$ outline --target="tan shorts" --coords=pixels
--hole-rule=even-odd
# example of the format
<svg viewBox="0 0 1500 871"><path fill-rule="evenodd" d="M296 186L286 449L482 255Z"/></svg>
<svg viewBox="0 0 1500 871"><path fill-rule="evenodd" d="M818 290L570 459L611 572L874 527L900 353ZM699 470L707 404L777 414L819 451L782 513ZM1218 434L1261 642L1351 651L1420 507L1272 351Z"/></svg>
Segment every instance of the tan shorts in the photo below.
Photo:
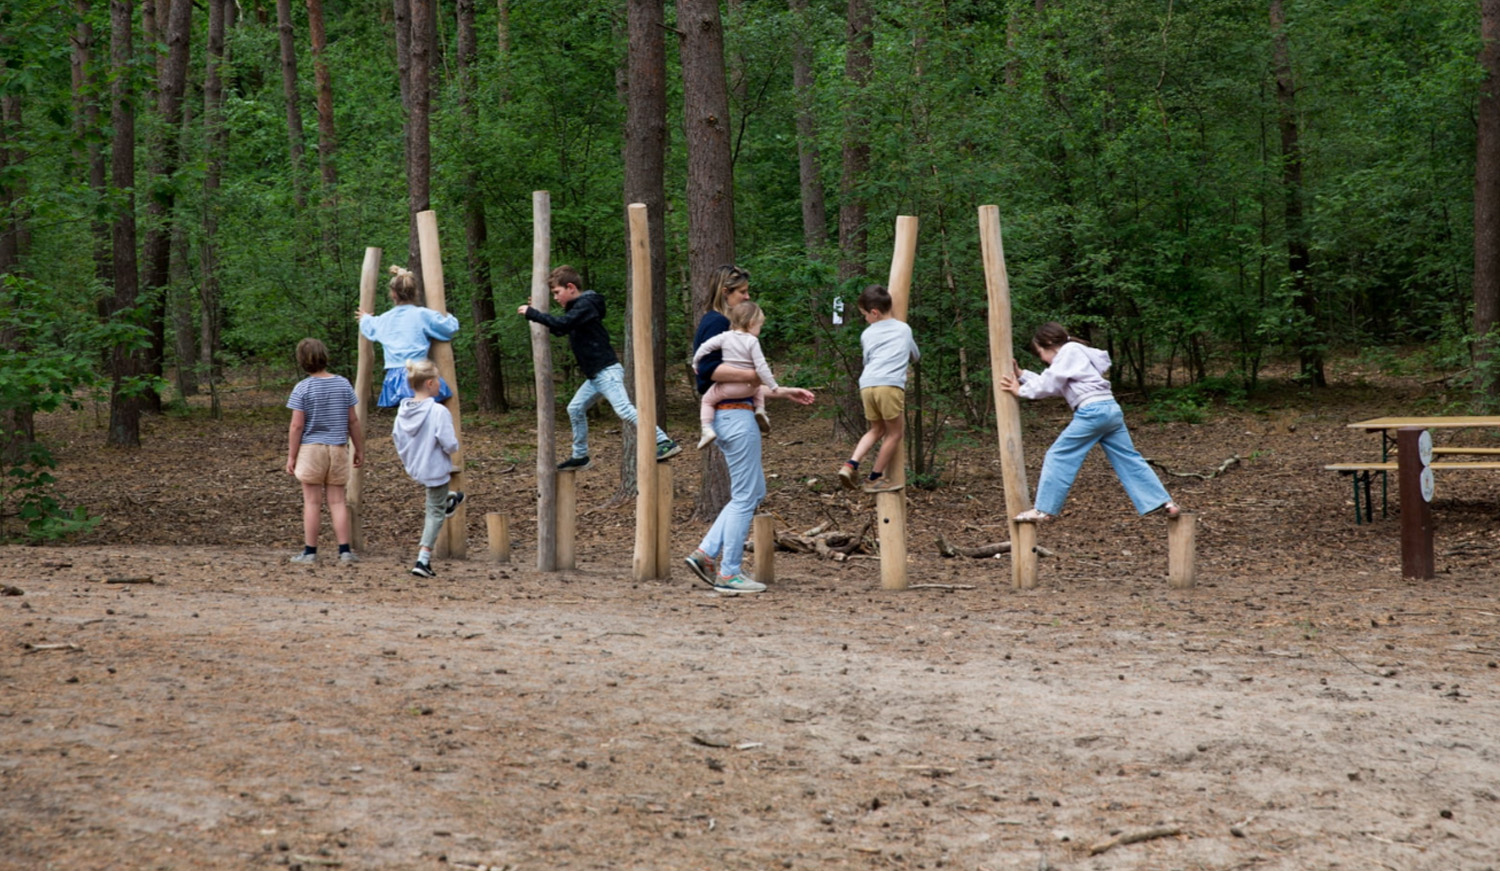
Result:
<svg viewBox="0 0 1500 871"><path fill-rule="evenodd" d="M904 411L904 402L905 392L903 388L885 385L861 389L861 397L866 421L881 421L895 419L901 417Z"/></svg>
<svg viewBox="0 0 1500 871"><path fill-rule="evenodd" d="M351 467L347 445L304 444L300 446L295 467L295 476L299 482L306 484L319 484L329 486L346 486L349 480Z"/></svg>

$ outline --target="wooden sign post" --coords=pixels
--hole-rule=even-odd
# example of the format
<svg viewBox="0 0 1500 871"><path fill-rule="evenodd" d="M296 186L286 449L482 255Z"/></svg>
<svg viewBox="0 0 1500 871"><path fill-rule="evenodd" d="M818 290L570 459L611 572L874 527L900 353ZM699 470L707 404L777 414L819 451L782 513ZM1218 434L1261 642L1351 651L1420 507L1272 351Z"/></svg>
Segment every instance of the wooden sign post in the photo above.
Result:
<svg viewBox="0 0 1500 871"><path fill-rule="evenodd" d="M1431 462L1431 436L1425 429L1414 425L1397 429L1398 488L1400 492L1402 575L1406 578L1426 580L1435 577L1432 510L1430 503L1433 493Z"/></svg>
<svg viewBox="0 0 1500 871"><path fill-rule="evenodd" d="M632 282L632 336L634 364L635 401L638 417L636 426L637 508L633 576L636 581L668 577L670 559L658 559L659 490L659 471L671 473L658 465L656 458L656 394L652 340L653 324L651 257L647 207L639 202L628 205Z"/></svg>
<svg viewBox="0 0 1500 871"><path fill-rule="evenodd" d="M442 314L447 314L437 223L434 210L427 210L417 214L418 233L426 306ZM460 394L451 342L435 341L431 343L430 357L453 393L445 404L452 416L455 437L459 440L460 450L450 457L453 468L448 488L452 491L464 491L464 482ZM466 504L461 502L444 524L435 547L437 557L461 559L467 558L466 521Z"/></svg>
<svg viewBox="0 0 1500 871"><path fill-rule="evenodd" d="M908 588L905 483L906 448L904 439L884 473L902 488L876 494L877 523L881 562L881 583L883 589L898 590ZM913 216L897 216L894 247L887 288L892 300L892 316L904 323L907 319L919 219Z"/></svg>
<svg viewBox="0 0 1500 871"><path fill-rule="evenodd" d="M357 369L354 387L357 399L356 410L357 424L363 437L368 435L367 425L370 408L375 399L372 389L372 375L374 364L374 344L361 333L358 339ZM356 553L365 551L365 540L362 522L363 510L363 468L352 468L346 494L351 524L351 544ZM358 310L373 313L377 288L382 249L370 247L366 249L360 277Z"/></svg>
<svg viewBox="0 0 1500 871"><path fill-rule="evenodd" d="M995 402L1002 475L1011 545L1012 583L1016 589L1031 589L1037 585L1036 524L1016 522L1013 518L1032 507L1025 467L1018 398L999 387L999 377L1012 369L1014 342L1008 281L998 209L995 205L985 205L978 210L981 249L986 283L989 318L989 338L992 382Z"/></svg>
<svg viewBox="0 0 1500 871"><path fill-rule="evenodd" d="M561 547L558 536L557 470L555 456L555 396L549 331L544 325L528 321L530 329L536 403L537 452L536 456L537 504L537 571L548 572L558 571L558 558ZM549 310L550 297L547 281L550 270L550 196L548 191L533 191L533 262L529 304L543 313ZM567 545L571 556L572 540Z"/></svg>

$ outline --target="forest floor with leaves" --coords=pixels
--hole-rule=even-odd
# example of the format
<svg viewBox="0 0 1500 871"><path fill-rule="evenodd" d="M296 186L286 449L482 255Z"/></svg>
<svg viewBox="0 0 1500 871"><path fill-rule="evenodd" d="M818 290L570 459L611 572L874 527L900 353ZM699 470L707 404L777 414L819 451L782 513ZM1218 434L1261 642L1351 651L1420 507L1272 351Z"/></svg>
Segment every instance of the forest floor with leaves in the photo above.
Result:
<svg viewBox="0 0 1500 871"><path fill-rule="evenodd" d="M92 406L40 420L66 500L102 517L97 529L65 546L0 548L0 703L0 869L820 869L1492 869L1500 867L1500 477L1440 475L1435 499L1438 577L1403 581L1394 488L1391 518L1355 525L1349 481L1320 467L1379 455L1378 437L1344 427L1368 416L1441 410L1429 385L1341 367L1328 391L1273 389L1197 423L1149 423L1141 398L1126 396L1126 416L1143 454L1160 462L1176 499L1199 515L1196 588L1168 589L1165 521L1135 516L1101 456L1088 460L1061 519L1041 528L1040 586L1013 590L1008 558L942 557L936 539L972 548L1007 538L994 435L951 433L935 489L908 489L909 591L882 591L878 560L777 553L775 582L764 595L720 598L680 564L707 526L691 519L699 465L691 446L677 460L671 579L631 581L634 500L610 507L618 486L619 426L607 417L595 423L596 469L580 474L578 570L543 575L535 570L534 433L530 412L494 417L465 412L469 560L439 560L436 580L408 575L423 502L392 456L387 417L376 416L367 450L367 550L357 566L336 565L327 522L319 565L288 565L299 544L300 490L283 471L287 417L282 386L229 393L221 421L202 409L147 419L139 451L102 449L107 410ZM861 530L874 512L867 497L840 492L832 474L850 446L834 441L824 396L813 409L776 406L765 457L778 531ZM1030 480L1068 410L1055 401L1024 410ZM514 562L486 559L484 513L511 517ZM670 429L687 445L695 406L674 393ZM1437 433L1438 441L1497 442L1496 432Z"/></svg>

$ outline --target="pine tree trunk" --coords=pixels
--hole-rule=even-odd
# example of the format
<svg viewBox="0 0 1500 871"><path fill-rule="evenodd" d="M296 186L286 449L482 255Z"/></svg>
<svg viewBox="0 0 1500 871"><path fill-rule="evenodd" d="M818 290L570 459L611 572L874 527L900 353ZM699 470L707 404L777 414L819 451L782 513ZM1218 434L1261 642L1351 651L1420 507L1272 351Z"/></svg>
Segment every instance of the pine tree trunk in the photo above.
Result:
<svg viewBox="0 0 1500 871"><path fill-rule="evenodd" d="M827 219L824 187L822 182L813 89L815 83L812 51L804 35L807 31L807 0L788 0L795 24L792 52L794 92L795 96L802 220L805 251L810 258L818 259L827 243Z"/></svg>
<svg viewBox="0 0 1500 871"><path fill-rule="evenodd" d="M870 159L867 119L863 116L863 93L868 86L873 70L873 20L868 0L848 0L846 11L846 42L845 75L850 96L845 105L845 113L840 187L839 242L840 250L839 277L843 283L864 275L867 252L867 205L856 189L868 172ZM860 372L851 368L845 375L844 389L839 391L838 410L835 420L836 435L848 438L857 437L864 432L864 416L859 398L858 379ZM858 313L850 306L850 316Z"/></svg>
<svg viewBox="0 0 1500 871"><path fill-rule="evenodd" d="M96 68L91 54L95 43L93 29L87 17L91 7L90 0L74 0L74 10L78 20L73 52L75 133L82 142L86 134L99 130L99 86ZM110 257L111 240L109 223L99 217L96 209L91 222L92 253L96 274L101 286L108 286L112 276ZM96 200L102 202L107 195L108 168L103 149L96 136L87 136L87 177L90 190ZM101 317L107 316L108 304L102 297L98 302L98 312Z"/></svg>
<svg viewBox="0 0 1500 871"><path fill-rule="evenodd" d="M316 91L316 106L318 129L318 162L322 187L323 213L320 217L324 250L336 267L341 269L342 265L338 241L339 213L337 168L335 163L336 133L330 72L326 58L327 45L322 0L306 0L309 34L313 59Z"/></svg>
<svg viewBox="0 0 1500 871"><path fill-rule="evenodd" d="M11 147L22 131L22 115L21 94L10 94L0 99L0 235L0 276L21 272L29 241L25 216L17 203L25 194L23 175L6 172L10 166L22 166L28 157L23 149ZM27 461L35 438L34 409L29 403L19 400L0 409L0 460L7 469ZM27 343L13 325L0 328L0 347L7 351L24 353L28 350ZM18 307L0 283L0 308L13 312Z"/></svg>
<svg viewBox="0 0 1500 871"><path fill-rule="evenodd" d="M1294 300L1303 317L1303 326L1298 341L1302 377L1316 387L1326 386L1323 362L1321 331L1316 293L1309 279L1310 257L1303 212L1303 168L1296 111L1295 88L1282 0L1271 0L1270 7L1274 75L1276 82L1281 148L1285 230L1287 242L1287 265L1292 284Z"/></svg>
<svg viewBox="0 0 1500 871"><path fill-rule="evenodd" d="M223 87L221 73L225 58L225 31L231 0L208 0L209 21L204 90L204 117L206 164L203 186L203 236L200 252L201 277L200 284L200 330L199 343L200 365L210 388L213 417L219 417L217 355L222 322L217 257L218 196L227 141L223 115Z"/></svg>
<svg viewBox="0 0 1500 871"><path fill-rule="evenodd" d="M1481 0L1481 46L1478 60L1483 74L1478 104L1474 205L1473 331L1476 338L1474 361L1480 376L1477 386L1488 400L1500 399L1500 380L1494 373L1497 339L1495 331L1500 318L1500 0Z"/></svg>
<svg viewBox="0 0 1500 871"><path fill-rule="evenodd" d="M163 377L166 346L166 291L171 279L171 255L174 197L172 179L180 163L182 106L189 56L192 1L178 0L170 5L166 24L167 54L159 59L157 90L158 129L151 147L152 158L149 172L154 189L146 204L148 224L143 247L144 272L142 285L144 306L142 314L151 338L147 359L147 372L158 378ZM143 398L146 405L159 413L161 404L160 394L153 389Z"/></svg>
<svg viewBox="0 0 1500 871"><path fill-rule="evenodd" d="M135 206L135 137L134 98L131 69L133 60L133 21L131 0L111 0L111 64L113 73L111 123L113 132L110 184L119 194L112 222L112 275L114 295L111 313L117 316L135 306L138 288ZM112 381L107 445L118 447L139 447L141 400L129 390L129 381L144 371L140 355L124 343L113 346L110 364Z"/></svg>
<svg viewBox="0 0 1500 871"><path fill-rule="evenodd" d="M431 157L430 134L430 81L433 40L432 0L410 0L409 79L410 106L408 116L408 182L410 234L409 266L417 277L421 275L420 249L416 234L416 214L430 209L430 177ZM418 284L425 301L425 290L419 277Z"/></svg>
<svg viewBox="0 0 1500 871"><path fill-rule="evenodd" d="M299 214L306 212L306 185L303 175L304 151L304 140L299 98L295 41L291 19L290 0L276 0L276 5L284 98L287 120L289 155L295 203Z"/></svg>
<svg viewBox="0 0 1500 871"><path fill-rule="evenodd" d="M491 335L491 326L496 320L495 294L488 257L485 251L488 236L486 210L476 171L465 169L465 231L467 262L474 291L472 303L474 347L480 409L491 412L508 410L503 365L499 345ZM474 0L457 0L457 54L460 112L465 128L463 134L467 143L476 144L477 108L473 99L474 71L478 53Z"/></svg>
<svg viewBox="0 0 1500 871"><path fill-rule="evenodd" d="M725 76L722 28L717 0L677 0L677 23L681 38L685 138L687 147L688 256L695 325L711 305L709 278L718 266L734 262L733 183L727 84ZM729 476L721 454L716 448L703 451L701 484L694 515L700 521L715 517L729 498Z"/></svg>

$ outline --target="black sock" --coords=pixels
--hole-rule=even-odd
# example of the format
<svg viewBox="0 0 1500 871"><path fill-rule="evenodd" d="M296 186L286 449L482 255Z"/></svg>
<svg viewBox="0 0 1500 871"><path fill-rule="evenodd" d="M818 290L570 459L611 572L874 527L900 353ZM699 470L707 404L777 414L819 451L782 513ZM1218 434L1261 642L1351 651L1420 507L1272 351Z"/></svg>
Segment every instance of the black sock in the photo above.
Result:
<svg viewBox="0 0 1500 871"><path fill-rule="evenodd" d="M317 550L317 546L311 546L305 545L303 551L304 555L312 555L316 554Z"/></svg>
<svg viewBox="0 0 1500 871"><path fill-rule="evenodd" d="M869 480L873 482L883 477L883 473L879 472L871 472L869 476Z"/></svg>
<svg viewBox="0 0 1500 871"><path fill-rule="evenodd" d="M351 545L347 544L339 544L339 552L342 556L342 554L351 552Z"/></svg>
<svg viewBox="0 0 1500 871"><path fill-rule="evenodd" d="M859 461L853 459L849 459L845 461L846 465L850 466L853 470L857 471L859 467Z"/></svg>

